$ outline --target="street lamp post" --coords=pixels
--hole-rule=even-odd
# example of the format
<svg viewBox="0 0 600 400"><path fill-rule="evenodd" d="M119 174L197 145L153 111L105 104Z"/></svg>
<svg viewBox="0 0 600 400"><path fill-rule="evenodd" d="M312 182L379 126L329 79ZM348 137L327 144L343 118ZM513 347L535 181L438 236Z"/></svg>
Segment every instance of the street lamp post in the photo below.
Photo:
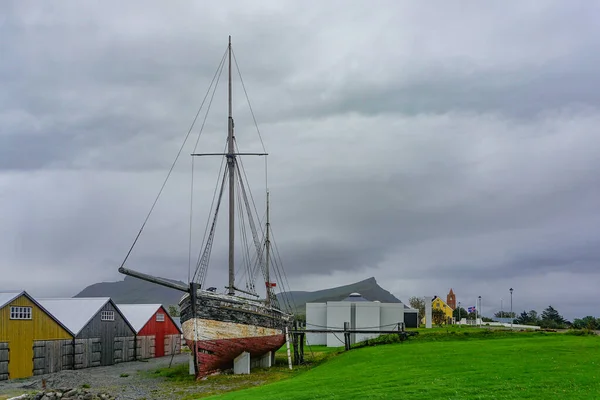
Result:
<svg viewBox="0 0 600 400"><path fill-rule="evenodd" d="M460 326L461 316L460 312L461 310L461 303L459 300L458 305L458 316L459 324Z"/></svg>
<svg viewBox="0 0 600 400"><path fill-rule="evenodd" d="M500 311L501 318L504 318L503 313L503 300L502 298L500 299L501 303L501 313Z"/></svg>
<svg viewBox="0 0 600 400"><path fill-rule="evenodd" d="M511 327L511 331L513 328L513 316L512 318L513 312L513 302L512 298L513 292L513 288L511 288L509 289L510 295L510 309Z"/></svg>
<svg viewBox="0 0 600 400"><path fill-rule="evenodd" d="M479 327L481 327L481 319L482 315L481 304L481 298L482 300L481 296L478 296L479 304L478 308L479 306L480 310L479 308L479 314L480 318Z"/></svg>

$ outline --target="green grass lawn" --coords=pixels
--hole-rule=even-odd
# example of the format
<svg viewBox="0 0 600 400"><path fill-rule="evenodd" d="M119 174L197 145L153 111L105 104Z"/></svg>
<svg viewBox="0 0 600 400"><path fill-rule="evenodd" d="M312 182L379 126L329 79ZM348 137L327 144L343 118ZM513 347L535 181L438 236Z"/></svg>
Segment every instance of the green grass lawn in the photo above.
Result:
<svg viewBox="0 0 600 400"><path fill-rule="evenodd" d="M440 331L400 344L392 344L356 349L331 358L327 362L287 379L262 386L228 393L210 398L226 400L280 399L284 400L309 399L527 399L600 399L600 337L536 333L520 334L514 333L500 334L497 339L474 338L472 334L444 334Z"/></svg>

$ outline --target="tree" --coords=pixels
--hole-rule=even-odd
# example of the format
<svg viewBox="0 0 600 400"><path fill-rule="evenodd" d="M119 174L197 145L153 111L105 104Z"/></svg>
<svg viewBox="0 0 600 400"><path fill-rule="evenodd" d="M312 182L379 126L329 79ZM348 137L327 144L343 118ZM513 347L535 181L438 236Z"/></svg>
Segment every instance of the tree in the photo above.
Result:
<svg viewBox="0 0 600 400"><path fill-rule="evenodd" d="M564 318L560 315L556 309L554 309L550 304L543 312L541 318L542 316L542 320L550 321L554 321L560 324L562 324L565 322Z"/></svg>
<svg viewBox="0 0 600 400"><path fill-rule="evenodd" d="M540 324L540 320L536 311L534 310L530 310L529 312L523 311L514 321L515 323L525 325L538 325Z"/></svg>
<svg viewBox="0 0 600 400"><path fill-rule="evenodd" d="M468 317L468 313L465 309L461 307L457 307L457 308L453 310L453 317L457 320L455 321L459 321L463 318L467 318Z"/></svg>
<svg viewBox="0 0 600 400"><path fill-rule="evenodd" d="M414 297L414 296L409 298L409 303L411 308L416 309L418 310L419 316L420 319L425 317L425 302L423 298L421 297Z"/></svg>
<svg viewBox="0 0 600 400"><path fill-rule="evenodd" d="M494 317L499 318L513 318L513 320L516 316L515 312L501 311L494 313Z"/></svg>
<svg viewBox="0 0 600 400"><path fill-rule="evenodd" d="M173 317L178 317L180 316L180 312L177 306L173 305L169 305L168 308L168 314Z"/></svg>
<svg viewBox="0 0 600 400"><path fill-rule="evenodd" d="M600 329L600 318L595 318L592 316L587 316L581 319L574 319L572 326L573 328L578 329L584 329L595 330Z"/></svg>
<svg viewBox="0 0 600 400"><path fill-rule="evenodd" d="M436 308L432 310L432 323L442 326L441 325L446 322L446 315L444 311L440 309Z"/></svg>
<svg viewBox="0 0 600 400"><path fill-rule="evenodd" d="M546 328L551 328L555 329L558 328L562 328L566 325L566 321L559 313L559 312L550 305L543 311L541 318L540 326Z"/></svg>

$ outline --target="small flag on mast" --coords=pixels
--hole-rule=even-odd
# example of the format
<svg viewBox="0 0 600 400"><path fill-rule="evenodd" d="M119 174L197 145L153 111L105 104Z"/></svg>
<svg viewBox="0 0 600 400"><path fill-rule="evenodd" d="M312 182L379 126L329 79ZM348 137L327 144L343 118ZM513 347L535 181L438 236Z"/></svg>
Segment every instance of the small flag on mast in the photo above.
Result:
<svg viewBox="0 0 600 400"><path fill-rule="evenodd" d="M274 282L265 282L266 286L266 287L270 288L268 287L276 287L276 283Z"/></svg>
<svg viewBox="0 0 600 400"><path fill-rule="evenodd" d="M472 306L473 307L468 307L468 311L469 313L474 312L476 311L476 307Z"/></svg>

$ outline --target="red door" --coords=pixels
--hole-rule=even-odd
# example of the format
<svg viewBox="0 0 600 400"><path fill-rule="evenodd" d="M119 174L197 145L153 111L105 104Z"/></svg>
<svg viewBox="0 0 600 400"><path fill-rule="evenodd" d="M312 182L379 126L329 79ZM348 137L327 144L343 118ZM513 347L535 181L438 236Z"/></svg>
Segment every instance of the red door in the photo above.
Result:
<svg viewBox="0 0 600 400"><path fill-rule="evenodd" d="M164 337L165 333L160 331L156 331L155 340L155 357L163 357L165 352L164 349Z"/></svg>

